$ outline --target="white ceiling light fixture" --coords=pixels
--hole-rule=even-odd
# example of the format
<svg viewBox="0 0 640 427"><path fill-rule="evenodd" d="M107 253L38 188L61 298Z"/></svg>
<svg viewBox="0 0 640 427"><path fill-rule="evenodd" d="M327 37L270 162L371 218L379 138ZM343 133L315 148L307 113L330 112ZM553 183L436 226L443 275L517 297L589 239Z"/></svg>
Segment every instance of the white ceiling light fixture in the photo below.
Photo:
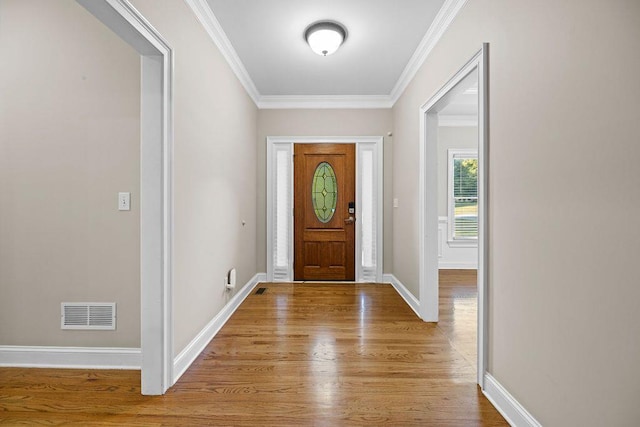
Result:
<svg viewBox="0 0 640 427"><path fill-rule="evenodd" d="M305 39L313 51L319 55L324 56L330 55L336 51L342 44L345 41L347 34L345 27L341 24L333 21L319 21L312 24L305 30L304 35Z"/></svg>

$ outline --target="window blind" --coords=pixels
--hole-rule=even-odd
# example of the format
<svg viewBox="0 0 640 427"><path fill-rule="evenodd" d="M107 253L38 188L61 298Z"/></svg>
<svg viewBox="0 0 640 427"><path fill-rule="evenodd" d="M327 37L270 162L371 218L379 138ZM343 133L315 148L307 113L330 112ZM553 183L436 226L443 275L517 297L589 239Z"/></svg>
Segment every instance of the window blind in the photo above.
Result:
<svg viewBox="0 0 640 427"><path fill-rule="evenodd" d="M452 207L453 225L452 230L454 239L477 239L478 233L478 163L477 156L472 157L467 154L453 154L453 184Z"/></svg>

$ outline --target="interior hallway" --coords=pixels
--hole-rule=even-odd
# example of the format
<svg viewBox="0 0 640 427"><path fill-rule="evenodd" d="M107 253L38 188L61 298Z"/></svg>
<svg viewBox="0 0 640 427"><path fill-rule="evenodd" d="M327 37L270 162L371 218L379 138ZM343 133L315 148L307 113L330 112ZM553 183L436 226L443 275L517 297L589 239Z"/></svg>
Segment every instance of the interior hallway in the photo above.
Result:
<svg viewBox="0 0 640 427"><path fill-rule="evenodd" d="M360 284L260 284L265 293L250 295L176 385L162 397L141 396L139 371L89 371L0 368L0 423L46 423L52 425L73 422L80 424L173 425L420 425L449 426L508 425L475 385L475 313L473 277L470 273L444 272L441 276L441 322L438 326L422 322L390 285Z"/></svg>

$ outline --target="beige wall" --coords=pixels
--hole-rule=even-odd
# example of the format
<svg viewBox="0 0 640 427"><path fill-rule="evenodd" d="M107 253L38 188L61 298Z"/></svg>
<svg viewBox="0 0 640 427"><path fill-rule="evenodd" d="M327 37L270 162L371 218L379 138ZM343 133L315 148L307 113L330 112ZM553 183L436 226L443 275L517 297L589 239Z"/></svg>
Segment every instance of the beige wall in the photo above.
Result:
<svg viewBox="0 0 640 427"><path fill-rule="evenodd" d="M237 269L238 290L257 272L255 253L256 219L256 137L257 109L231 70L223 57L185 2L181 0L165 0L160 4L155 0L132 0L133 4L163 36L175 51L174 86L174 270L173 293L174 319L174 353L179 353L221 309L233 294L225 291L224 280L227 271L233 267Z"/></svg>
<svg viewBox="0 0 640 427"><path fill-rule="evenodd" d="M140 347L139 203L139 127L140 59L135 52L72 0L2 0L0 6L0 196L0 345L106 346L111 347ZM60 304L64 302L117 302L117 331L61 331L60 326ZM131 192L132 209L128 212L118 212L117 195L119 191Z"/></svg>
<svg viewBox="0 0 640 427"><path fill-rule="evenodd" d="M72 0L40 1L0 1L0 90L0 148L0 192L4 198L0 208L0 344L135 347L140 346L139 223L140 58L133 50ZM225 273L234 266L238 270L238 290L257 272L255 255L256 217L256 134L257 110L220 53L182 0L165 0L160 7L155 1L135 0L134 4L175 50L174 100L174 353L179 353L234 295L224 290ZM72 332L59 330L60 301L116 301L118 305L118 330L114 332ZM132 191L132 212L117 212L117 191Z"/></svg>
<svg viewBox="0 0 640 427"><path fill-rule="evenodd" d="M640 287L633 267L640 253L640 228L632 225L640 208L636 162L640 155L638 138L640 115L640 54L640 3L634 0L600 1L491 1L469 0L394 108L393 190L401 205L394 213L394 274L417 295L418 110L480 47L482 42L490 42L490 101L491 127L489 304L490 314L489 370L544 426L577 426L630 425L639 420L640 342L638 335Z"/></svg>
<svg viewBox="0 0 640 427"><path fill-rule="evenodd" d="M466 127L458 127L442 126L438 128L438 216L447 216L448 210L448 149L478 149L478 129L476 126Z"/></svg>
<svg viewBox="0 0 640 427"><path fill-rule="evenodd" d="M343 110L321 109L300 109L298 110L260 110L258 116L258 136L257 141L258 171L257 216L258 220L257 233L257 259L259 271L266 272L266 137L271 136L384 136L384 233L384 247L383 272L392 272L392 236L391 231L392 217L391 182L391 162L393 138L387 136L388 132L392 132L392 115L390 109L347 109Z"/></svg>
<svg viewBox="0 0 640 427"><path fill-rule="evenodd" d="M228 301L221 279L229 268L237 267L241 285L258 271L265 271L265 136L385 135L385 272L393 272L414 294L418 295L418 110L486 41L491 43L490 268L490 372L544 425L626 425L639 418L640 342L637 337L639 286L632 267L640 252L640 228L631 225L640 206L635 160L639 158L640 80L640 4L636 0L543 2L469 0L393 110L265 110L258 112L220 54L182 0L132 0L175 50L175 256L174 275L175 353L179 352ZM0 5L0 223L0 344L139 347L139 250L138 233L139 56L71 0L1 0ZM76 300L118 302L118 330L114 332L64 332L59 329L59 302ZM132 191L133 211L117 212L116 192ZM391 210L392 198L399 200L399 208Z"/></svg>

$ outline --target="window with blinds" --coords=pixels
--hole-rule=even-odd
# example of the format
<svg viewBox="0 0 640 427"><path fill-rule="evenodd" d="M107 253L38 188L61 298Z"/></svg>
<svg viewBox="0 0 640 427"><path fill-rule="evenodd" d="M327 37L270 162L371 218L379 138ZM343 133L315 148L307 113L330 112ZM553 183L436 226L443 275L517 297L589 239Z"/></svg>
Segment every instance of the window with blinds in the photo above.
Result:
<svg viewBox="0 0 640 427"><path fill-rule="evenodd" d="M477 150L449 150L449 214L449 233L450 240L477 240L478 236L478 161Z"/></svg>

